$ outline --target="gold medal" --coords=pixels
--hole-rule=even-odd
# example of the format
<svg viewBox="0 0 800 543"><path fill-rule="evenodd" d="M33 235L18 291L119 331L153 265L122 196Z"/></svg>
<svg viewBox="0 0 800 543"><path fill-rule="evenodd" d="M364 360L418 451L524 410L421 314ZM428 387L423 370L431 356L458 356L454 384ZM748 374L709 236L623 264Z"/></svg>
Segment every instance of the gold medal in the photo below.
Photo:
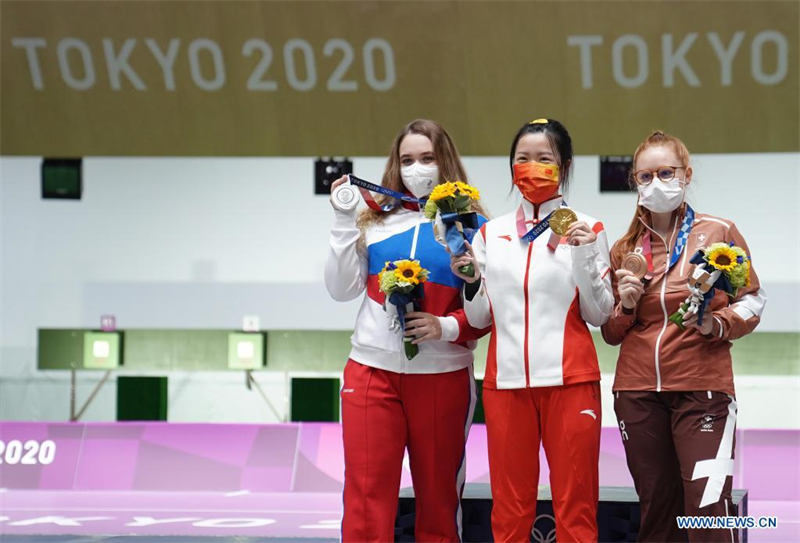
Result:
<svg viewBox="0 0 800 543"><path fill-rule="evenodd" d="M553 212L549 220L550 227L554 233L560 236L564 236L571 225L579 219L573 210L565 207L561 207Z"/></svg>
<svg viewBox="0 0 800 543"><path fill-rule="evenodd" d="M640 280L647 274L647 260L641 253L631 252L624 256L621 264L621 268L630 271Z"/></svg>

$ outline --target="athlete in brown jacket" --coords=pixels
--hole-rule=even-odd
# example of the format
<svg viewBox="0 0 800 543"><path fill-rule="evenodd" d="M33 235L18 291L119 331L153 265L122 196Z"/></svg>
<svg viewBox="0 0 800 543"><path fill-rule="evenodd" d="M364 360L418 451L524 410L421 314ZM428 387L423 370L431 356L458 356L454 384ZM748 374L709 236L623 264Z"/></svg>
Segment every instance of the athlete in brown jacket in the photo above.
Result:
<svg viewBox="0 0 800 543"><path fill-rule="evenodd" d="M628 232L614 245L611 254L616 309L601 331L608 344L621 345L613 389L615 407L628 463L641 503L640 541L737 541L733 530L679 530L675 517L682 515L723 516L734 515L731 502L736 407L730 349L732 340L751 332L758 324L766 299L754 269L750 270L750 285L739 289L734 300L718 289L706 310L701 327L695 316L685 321L686 331L667 321L689 294L688 279L694 267L689 261L698 249L717 242L733 243L750 254L744 239L732 221L696 213L684 202L685 188L691 181L688 150L679 139L656 131L638 147L634 156L634 178L639 194L639 204ZM624 256L632 252L646 256L648 272L643 280L621 266Z"/></svg>

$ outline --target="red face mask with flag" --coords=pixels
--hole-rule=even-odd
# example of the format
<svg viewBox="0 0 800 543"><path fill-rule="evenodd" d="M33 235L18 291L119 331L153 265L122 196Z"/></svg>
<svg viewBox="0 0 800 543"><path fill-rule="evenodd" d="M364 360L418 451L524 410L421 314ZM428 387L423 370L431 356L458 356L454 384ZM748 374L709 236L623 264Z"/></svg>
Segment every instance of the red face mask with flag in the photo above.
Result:
<svg viewBox="0 0 800 543"><path fill-rule="evenodd" d="M513 168L514 176L513 182L521 192L524 198L530 202L535 204L539 204L552 198L557 194L559 183L559 170L558 165L554 164L534 162L520 163L514 164Z"/></svg>

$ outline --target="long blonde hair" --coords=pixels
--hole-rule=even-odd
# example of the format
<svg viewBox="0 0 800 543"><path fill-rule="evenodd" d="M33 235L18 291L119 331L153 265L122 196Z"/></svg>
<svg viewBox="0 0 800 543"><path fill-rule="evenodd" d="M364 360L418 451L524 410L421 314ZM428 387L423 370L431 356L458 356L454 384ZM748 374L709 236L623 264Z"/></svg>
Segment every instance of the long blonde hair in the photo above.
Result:
<svg viewBox="0 0 800 543"><path fill-rule="evenodd" d="M416 119L403 127L396 136L393 142L382 178L382 186L401 193L406 191L400 172L400 162L399 149L404 138L410 134L418 134L426 136L432 143L435 160L439 170L439 182L457 181L469 182L458 152L451 138L442 126L434 121L426 119ZM401 206L397 206L393 210L386 212L366 208L360 212L357 222L358 226L362 233L359 243L361 249L364 250L364 232L370 225L382 222L386 216L396 212ZM380 206L392 200L390 196L376 195L376 201ZM473 205L473 210L483 215L486 214L476 201Z"/></svg>
<svg viewBox="0 0 800 543"><path fill-rule="evenodd" d="M611 250L611 260L614 265L618 265L624 255L634 250L637 240L643 236L646 228L645 223L651 222L650 211L637 204L635 212L627 231L613 246ZM685 144L679 138L657 130L650 134L637 148L633 157L633 167L635 172L636 162L641 152L648 148L656 146L672 146L681 164L685 168L689 166L690 154ZM629 181L634 187L633 170L630 174ZM677 211L682 214L685 210L685 204Z"/></svg>

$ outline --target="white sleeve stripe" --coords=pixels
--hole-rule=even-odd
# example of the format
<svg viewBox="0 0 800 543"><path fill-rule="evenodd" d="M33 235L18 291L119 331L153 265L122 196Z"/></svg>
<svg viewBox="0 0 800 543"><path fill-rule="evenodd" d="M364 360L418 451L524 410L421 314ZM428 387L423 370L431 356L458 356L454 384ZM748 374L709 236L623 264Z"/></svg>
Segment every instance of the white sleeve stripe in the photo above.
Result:
<svg viewBox="0 0 800 543"><path fill-rule="evenodd" d="M722 339L724 330L723 324L720 318L716 316L714 316L714 318L718 324L719 326L718 338Z"/></svg>
<svg viewBox="0 0 800 543"><path fill-rule="evenodd" d="M748 294L731 306L733 307L734 312L744 320L747 320L755 316L760 318L766 302L766 296L763 288L761 288L754 294Z"/></svg>
<svg viewBox="0 0 800 543"><path fill-rule="evenodd" d="M748 307L736 304L738 305L733 306L733 311L741 318L746 321L750 318L756 315Z"/></svg>
<svg viewBox="0 0 800 543"><path fill-rule="evenodd" d="M698 223L704 221L708 221L715 222L724 226L728 229L731 227L731 224L721 220L715 218L707 217L702 217L704 218L699 218L694 222Z"/></svg>

